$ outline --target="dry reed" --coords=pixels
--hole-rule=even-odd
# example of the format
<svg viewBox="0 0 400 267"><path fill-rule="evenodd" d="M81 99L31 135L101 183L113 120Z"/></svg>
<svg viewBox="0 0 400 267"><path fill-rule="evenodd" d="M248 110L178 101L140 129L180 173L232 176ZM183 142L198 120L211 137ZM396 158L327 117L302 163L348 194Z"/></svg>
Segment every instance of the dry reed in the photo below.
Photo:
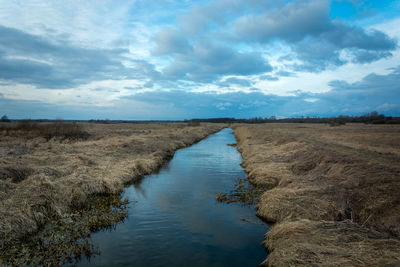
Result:
<svg viewBox="0 0 400 267"><path fill-rule="evenodd" d="M263 265L272 266L383 266L400 264L400 171L400 127L393 125L372 125L350 124L336 127L314 124L277 124L239 125L234 126L239 150L243 158L242 164L249 176L250 181L257 185L265 185L272 189L264 191L257 208L257 215L267 221L276 223L267 235L265 245L271 253Z"/></svg>
<svg viewBox="0 0 400 267"><path fill-rule="evenodd" d="M91 196L101 194L117 194L122 191L124 185L137 181L145 175L155 171L167 160L172 157L176 150L192 144L221 129L225 125L219 124L202 124L195 127L188 126L184 123L158 124L135 124L131 123L119 124L97 124L85 123L67 124L60 122L53 124L25 121L15 125L0 126L0 248L4 248L12 241L36 232L51 221L58 221L70 214L72 209L84 207Z"/></svg>

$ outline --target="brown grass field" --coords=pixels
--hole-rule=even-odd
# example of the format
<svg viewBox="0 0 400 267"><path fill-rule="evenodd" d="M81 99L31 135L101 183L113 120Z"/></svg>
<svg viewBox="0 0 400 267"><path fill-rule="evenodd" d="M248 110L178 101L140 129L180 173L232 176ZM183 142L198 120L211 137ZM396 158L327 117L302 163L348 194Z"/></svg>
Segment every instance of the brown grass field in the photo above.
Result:
<svg viewBox="0 0 400 267"><path fill-rule="evenodd" d="M243 158L242 164L253 184L270 188L262 194L257 209L257 215L266 221L275 223L271 231L266 234L265 247L271 252L263 265L268 266L400 266L400 125L377 125L351 124L334 127L322 124L293 124L271 123L252 125L240 124L234 125L238 148Z"/></svg>
<svg viewBox="0 0 400 267"><path fill-rule="evenodd" d="M110 195L120 193L125 185L139 179L144 175L149 174L159 169L164 162L172 157L176 150L190 145L223 128L223 124L203 124L196 126L180 123L160 124L162 123L140 124L129 123L118 124L70 123L66 122L46 123L37 123L27 121L16 123L4 123L0 125L0 248L5 248L11 241L33 233L53 221L68 217L72 209L86 207L85 202L94 195Z"/></svg>

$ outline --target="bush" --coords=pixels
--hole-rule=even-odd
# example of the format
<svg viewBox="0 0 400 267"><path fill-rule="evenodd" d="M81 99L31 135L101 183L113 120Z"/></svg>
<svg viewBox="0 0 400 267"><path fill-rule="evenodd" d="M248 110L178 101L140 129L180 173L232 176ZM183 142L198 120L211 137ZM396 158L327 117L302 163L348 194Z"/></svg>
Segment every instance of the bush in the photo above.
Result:
<svg viewBox="0 0 400 267"><path fill-rule="evenodd" d="M77 140L81 139L86 140L90 135L83 129L82 125L75 122L67 122L60 120L58 120L52 123L44 123L40 124L34 121L30 120L19 120L16 124L10 125L1 125L0 130L5 130L7 135L13 134L17 135L28 136L40 136L44 137L47 141L53 138L69 139L73 140Z"/></svg>
<svg viewBox="0 0 400 267"><path fill-rule="evenodd" d="M37 127L37 123L29 119L25 119L17 122L16 126L16 130L20 130L24 131L35 130Z"/></svg>
<svg viewBox="0 0 400 267"><path fill-rule="evenodd" d="M67 123L63 121L57 121L50 125L44 126L41 130L40 128L41 134L41 135L45 137L47 141L53 138L60 138L76 140L81 139L85 140L88 139L89 135L83 128L82 126L74 122L75 123Z"/></svg>
<svg viewBox="0 0 400 267"><path fill-rule="evenodd" d="M195 127L200 126L200 121L195 121L191 120L193 121L188 121L187 124L189 126Z"/></svg>
<svg viewBox="0 0 400 267"><path fill-rule="evenodd" d="M344 125L347 124L343 121L330 121L328 122L329 126L333 127L338 126Z"/></svg>
<svg viewBox="0 0 400 267"><path fill-rule="evenodd" d="M2 122L10 122L10 121L7 115L3 115L0 120Z"/></svg>

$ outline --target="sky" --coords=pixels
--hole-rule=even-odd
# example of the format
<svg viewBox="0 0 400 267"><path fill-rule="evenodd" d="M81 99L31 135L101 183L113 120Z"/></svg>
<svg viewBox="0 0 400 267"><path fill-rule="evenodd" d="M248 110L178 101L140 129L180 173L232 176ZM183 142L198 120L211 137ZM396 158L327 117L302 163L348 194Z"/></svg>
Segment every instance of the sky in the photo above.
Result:
<svg viewBox="0 0 400 267"><path fill-rule="evenodd" d="M197 118L233 117L238 118L361 115L375 110L386 115L400 116L400 0L373 1L339 0L217 0L213 1L163 0L71 0L67 1L55 0L0 0L0 116L5 114L12 119L32 118L152 120L176 120Z"/></svg>

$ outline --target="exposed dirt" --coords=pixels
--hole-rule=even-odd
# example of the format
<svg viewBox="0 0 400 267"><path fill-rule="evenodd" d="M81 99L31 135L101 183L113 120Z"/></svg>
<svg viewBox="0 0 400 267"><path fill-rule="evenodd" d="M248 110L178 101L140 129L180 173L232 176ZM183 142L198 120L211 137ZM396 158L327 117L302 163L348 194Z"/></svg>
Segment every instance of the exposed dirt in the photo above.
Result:
<svg viewBox="0 0 400 267"><path fill-rule="evenodd" d="M52 128L35 125L34 131L23 128L15 131L12 125L0 128L0 248L4 249L14 240L36 232L50 222L56 222L72 216L77 208L87 207L87 200L93 196L101 194L115 195L122 191L124 185L135 182L142 177L159 169L164 162L172 157L176 150L190 145L223 128L223 124L202 124L198 126L192 126L182 123L163 124L159 123L145 124L107 124L79 123L78 128L81 133L85 133L84 138L70 138L64 133L55 135ZM44 136L39 132L49 128L52 132ZM68 131L74 133L75 128Z"/></svg>
<svg viewBox="0 0 400 267"><path fill-rule="evenodd" d="M270 188L260 198L257 215L267 221L276 223L271 231L267 233L265 245L271 253L263 264L267 266L289 266L293 265L316 266L375 266L400 265L400 126L392 125L372 125L354 124L332 127L321 124L284 124L272 123L257 125L234 125L235 135L238 142L237 146L243 157L242 165L248 174L250 181L256 185Z"/></svg>

